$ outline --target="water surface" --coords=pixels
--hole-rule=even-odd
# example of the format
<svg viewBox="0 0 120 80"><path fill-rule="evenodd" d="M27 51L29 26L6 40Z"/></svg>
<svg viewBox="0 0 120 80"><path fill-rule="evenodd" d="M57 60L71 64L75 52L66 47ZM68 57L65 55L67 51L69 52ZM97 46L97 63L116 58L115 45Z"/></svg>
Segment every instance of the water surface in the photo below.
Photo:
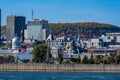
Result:
<svg viewBox="0 0 120 80"><path fill-rule="evenodd" d="M85 73L71 72L0 72L0 80L120 80L120 73Z"/></svg>

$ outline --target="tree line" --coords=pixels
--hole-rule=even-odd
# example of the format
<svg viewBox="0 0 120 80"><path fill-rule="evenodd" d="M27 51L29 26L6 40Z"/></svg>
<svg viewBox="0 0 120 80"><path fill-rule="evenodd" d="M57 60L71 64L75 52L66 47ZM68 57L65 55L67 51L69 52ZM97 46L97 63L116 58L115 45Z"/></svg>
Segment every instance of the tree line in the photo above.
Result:
<svg viewBox="0 0 120 80"><path fill-rule="evenodd" d="M96 38L103 34L113 32L119 32L120 30L120 28L117 26L103 23L91 22L85 22L81 23L51 23L49 24L52 29L52 31L54 38L56 38L62 36L73 38L71 37L76 36L77 38L78 34L81 38L86 39L92 38Z"/></svg>

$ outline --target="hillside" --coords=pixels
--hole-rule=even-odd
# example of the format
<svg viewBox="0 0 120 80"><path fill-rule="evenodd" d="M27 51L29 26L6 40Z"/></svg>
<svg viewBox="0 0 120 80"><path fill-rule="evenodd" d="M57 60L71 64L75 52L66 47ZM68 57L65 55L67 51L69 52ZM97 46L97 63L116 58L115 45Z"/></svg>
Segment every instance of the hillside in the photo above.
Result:
<svg viewBox="0 0 120 80"><path fill-rule="evenodd" d="M82 23L50 23L49 25L51 26L54 38L62 36L73 38L73 37L77 37L79 33L79 36L83 39L96 38L103 34L111 32L120 32L120 28L117 26L103 23L89 22L84 22Z"/></svg>

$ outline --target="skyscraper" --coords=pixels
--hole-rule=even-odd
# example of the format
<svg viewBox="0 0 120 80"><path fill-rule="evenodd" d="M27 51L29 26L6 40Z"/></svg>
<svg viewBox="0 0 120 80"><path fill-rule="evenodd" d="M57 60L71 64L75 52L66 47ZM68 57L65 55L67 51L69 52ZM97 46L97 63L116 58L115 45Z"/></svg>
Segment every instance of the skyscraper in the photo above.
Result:
<svg viewBox="0 0 120 80"><path fill-rule="evenodd" d="M49 28L48 21L46 20L41 19L43 20L35 19L34 19L30 21L29 20L27 25L28 37L29 39L38 40L39 41L46 40L49 35L51 31L50 26Z"/></svg>
<svg viewBox="0 0 120 80"><path fill-rule="evenodd" d="M19 37L20 39L21 35L21 31L25 29L26 28L25 23L25 17L21 16L8 16L6 22L7 22L6 29L6 39L7 41L11 41L14 36L17 35L17 37Z"/></svg>

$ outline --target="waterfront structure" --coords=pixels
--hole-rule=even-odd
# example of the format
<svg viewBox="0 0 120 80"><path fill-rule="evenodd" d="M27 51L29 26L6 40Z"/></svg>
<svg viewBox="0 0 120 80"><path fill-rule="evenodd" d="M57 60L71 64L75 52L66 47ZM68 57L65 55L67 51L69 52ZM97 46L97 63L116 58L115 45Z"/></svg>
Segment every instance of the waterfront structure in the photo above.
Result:
<svg viewBox="0 0 120 80"><path fill-rule="evenodd" d="M6 22L7 22L6 29L6 41L11 41L12 39L15 35L16 34L20 39L21 35L21 31L25 29L26 28L25 23L25 17L21 16L8 16Z"/></svg>
<svg viewBox="0 0 120 80"><path fill-rule="evenodd" d="M43 20L42 18L42 20L38 19L33 19L30 21L28 21L27 28L26 33L25 31L26 35L25 33L26 36L25 37L29 39L40 41L47 40L47 38L50 34L51 33L51 29L48 24L48 21L47 20Z"/></svg>

